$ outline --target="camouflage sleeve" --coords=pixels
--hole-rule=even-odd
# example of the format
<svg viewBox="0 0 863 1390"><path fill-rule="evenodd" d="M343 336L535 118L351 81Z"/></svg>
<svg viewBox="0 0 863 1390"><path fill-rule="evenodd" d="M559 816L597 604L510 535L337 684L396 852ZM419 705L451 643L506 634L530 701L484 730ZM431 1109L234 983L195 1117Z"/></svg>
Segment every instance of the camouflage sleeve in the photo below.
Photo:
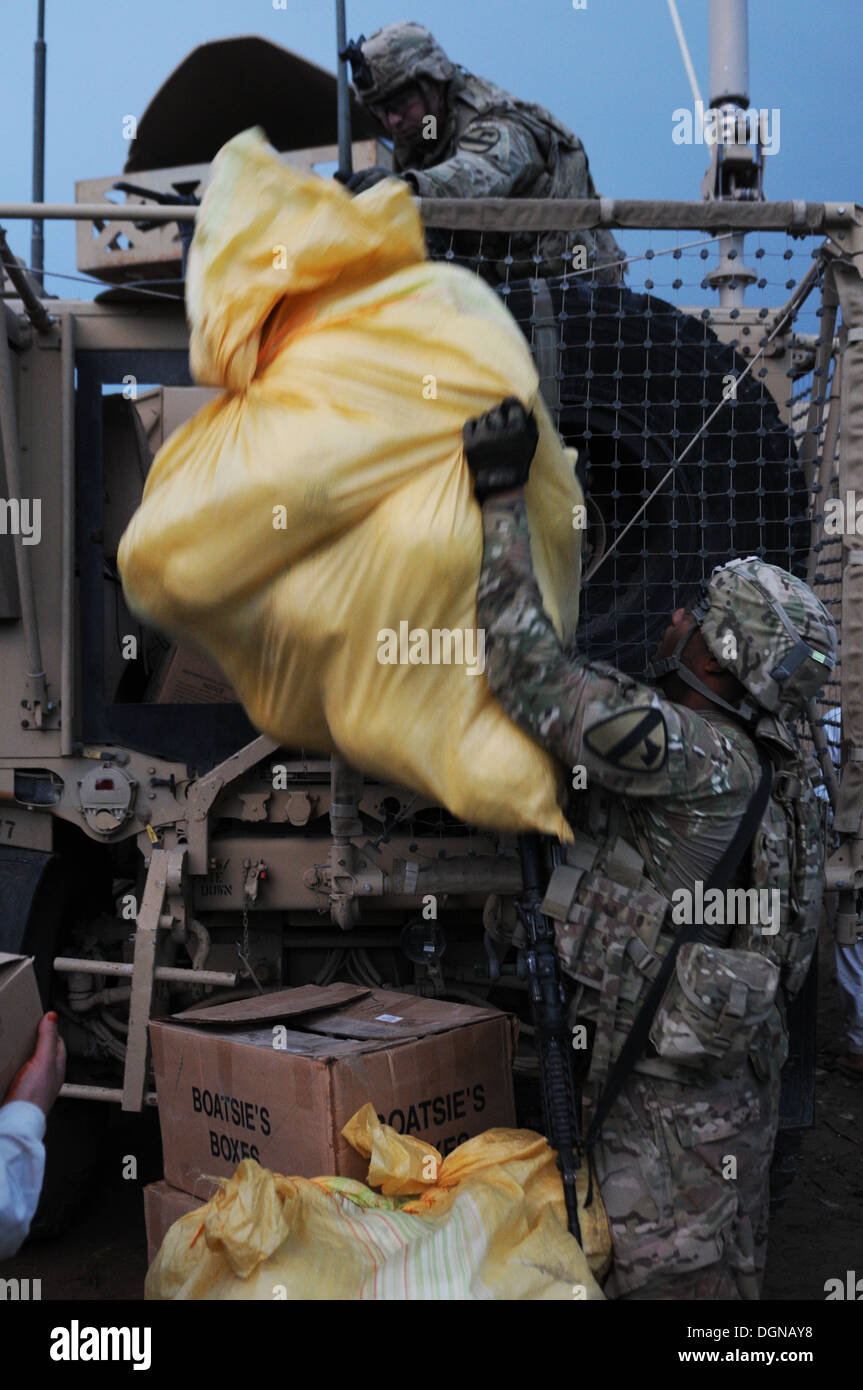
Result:
<svg viewBox="0 0 863 1390"><path fill-rule="evenodd" d="M517 196L521 188L531 184L544 172L545 164L533 135L517 120L486 116L470 123L458 139L456 153L436 166L425 170L404 170L421 197L498 197Z"/></svg>
<svg viewBox="0 0 863 1390"><path fill-rule="evenodd" d="M485 632L486 674L490 687L511 718L568 767L584 767L588 781L637 797L683 797L690 803L709 798L717 811L723 792L738 798L757 783L758 763L754 748L751 762L743 758L736 744L708 720L668 700L651 687L604 664L566 654L545 610L532 566L524 497L502 498L490 497L483 505L484 550L478 596L478 624Z"/></svg>

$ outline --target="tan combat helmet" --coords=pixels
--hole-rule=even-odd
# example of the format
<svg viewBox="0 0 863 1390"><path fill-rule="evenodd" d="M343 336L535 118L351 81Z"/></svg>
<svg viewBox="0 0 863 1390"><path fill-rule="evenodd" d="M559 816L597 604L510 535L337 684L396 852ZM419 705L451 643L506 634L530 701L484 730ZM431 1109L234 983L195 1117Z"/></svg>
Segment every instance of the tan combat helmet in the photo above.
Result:
<svg viewBox="0 0 863 1390"><path fill-rule="evenodd" d="M375 105L409 83L425 76L448 83L455 75L456 69L428 29L412 20L388 25L377 31L368 39L361 35L359 40L350 43L341 55L351 62L353 82L359 99L366 105Z"/></svg>
<svg viewBox="0 0 863 1390"><path fill-rule="evenodd" d="M714 570L706 587L704 597L693 610L706 643L717 660L737 678L759 706L775 714L784 707L801 708L824 685L836 663L838 645L835 624L829 612L803 580L774 565L752 557L732 561Z"/></svg>
<svg viewBox="0 0 863 1390"><path fill-rule="evenodd" d="M709 697L715 703L748 720L755 720L763 709L782 717L802 707L824 684L835 665L838 646L835 625L831 615L804 581L776 566L754 557L737 559L715 569L690 609L714 658L739 681L751 698L734 707L706 687L682 662L682 652L696 626L684 633L670 657L654 661L649 674L659 678L673 670L684 682Z"/></svg>

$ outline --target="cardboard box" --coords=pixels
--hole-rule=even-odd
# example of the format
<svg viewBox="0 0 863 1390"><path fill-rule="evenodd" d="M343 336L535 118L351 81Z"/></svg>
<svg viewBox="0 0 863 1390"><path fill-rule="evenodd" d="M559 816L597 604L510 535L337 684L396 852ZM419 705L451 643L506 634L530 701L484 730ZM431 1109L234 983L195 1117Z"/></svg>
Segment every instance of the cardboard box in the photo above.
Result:
<svg viewBox="0 0 863 1390"><path fill-rule="evenodd" d="M32 959L19 955L0 953L0 1105L4 1101L6 1093L19 1070L32 1055L35 1048L39 1023L43 1015Z"/></svg>
<svg viewBox="0 0 863 1390"><path fill-rule="evenodd" d="M479 1008L346 984L279 991L234 1003L188 1011L150 1024L167 1183L204 1198L215 1190L214 1178L231 1175L243 1157L252 1157L271 1170L291 1176L343 1175L364 1181L369 1163L346 1143L340 1129L369 1100L388 1125L426 1140L446 1156L458 1143L489 1128L515 1125L512 1060L517 1020L493 1008Z"/></svg>
<svg viewBox="0 0 863 1390"><path fill-rule="evenodd" d="M209 703L233 703L238 701L238 697L219 666L207 657L181 645L171 647L154 679L152 689L148 696L148 703L172 704Z"/></svg>
<svg viewBox="0 0 863 1390"><path fill-rule="evenodd" d="M144 1206L148 1267L152 1263L170 1226L178 1219L192 1210L203 1207L203 1201L173 1187L162 1180L144 1187Z"/></svg>

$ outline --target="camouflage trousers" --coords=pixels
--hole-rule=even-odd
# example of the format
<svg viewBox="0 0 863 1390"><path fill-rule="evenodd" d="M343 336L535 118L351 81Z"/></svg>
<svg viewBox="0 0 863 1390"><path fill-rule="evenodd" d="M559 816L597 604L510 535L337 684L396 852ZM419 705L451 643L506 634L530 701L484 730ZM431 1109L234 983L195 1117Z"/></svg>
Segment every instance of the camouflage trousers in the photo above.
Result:
<svg viewBox="0 0 863 1390"><path fill-rule="evenodd" d="M630 1075L604 1124L595 1152L597 1175L611 1226L614 1264L604 1290L608 1297L633 1300L758 1300L766 1256L770 1165L778 1122L778 1078L759 1081L748 1063L743 1074L711 1080L706 1088L639 1074Z"/></svg>

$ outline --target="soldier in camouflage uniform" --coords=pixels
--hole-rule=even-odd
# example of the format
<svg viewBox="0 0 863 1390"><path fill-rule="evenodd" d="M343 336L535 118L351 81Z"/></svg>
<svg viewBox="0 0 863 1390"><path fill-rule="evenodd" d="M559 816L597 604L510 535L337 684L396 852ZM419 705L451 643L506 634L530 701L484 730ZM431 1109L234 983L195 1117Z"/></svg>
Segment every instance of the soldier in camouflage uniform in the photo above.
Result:
<svg viewBox="0 0 863 1390"><path fill-rule="evenodd" d="M521 101L495 85L452 64L428 30L412 21L389 25L345 50L351 59L356 93L394 140L393 168L422 198L597 198L587 158L580 140L543 107ZM457 233L452 244L457 257L470 260L481 247L480 272L493 282L522 277L560 275L579 267L596 267L596 277L603 283L621 282L623 253L608 230L529 233L513 236L510 249L508 234ZM391 172L377 167L355 173L346 186L357 193ZM450 244L450 235L430 235L434 254ZM575 248L583 248L584 255L574 257Z"/></svg>
<svg viewBox="0 0 863 1390"><path fill-rule="evenodd" d="M487 679L508 714L568 767L585 769L587 789L570 804L576 845L567 848L566 865L590 866L553 913L562 968L578 984L570 1016L595 1027L584 1104L591 1110L672 938L667 906L681 888L696 896L732 839L759 780L759 746L777 770L748 864L744 855L736 886L779 889L780 918L706 928L677 954L677 975L685 956L689 985L656 1014L650 1045L625 1082L604 1124L595 1150L596 1170L612 1229L615 1264L605 1293L629 1299L757 1299L766 1249L769 1169L778 1121L779 1073L787 1051L782 995L792 996L803 982L814 948L823 883L824 831L823 814L787 721L821 687L836 656L833 620L804 583L760 560L735 561L717 570L689 610L676 610L656 654L657 688L596 662L565 654L546 612L533 574L523 492L535 441L533 422L515 400L465 427L465 447L482 509L484 547L477 620L485 631ZM705 1027L699 1005L720 1016Z"/></svg>

